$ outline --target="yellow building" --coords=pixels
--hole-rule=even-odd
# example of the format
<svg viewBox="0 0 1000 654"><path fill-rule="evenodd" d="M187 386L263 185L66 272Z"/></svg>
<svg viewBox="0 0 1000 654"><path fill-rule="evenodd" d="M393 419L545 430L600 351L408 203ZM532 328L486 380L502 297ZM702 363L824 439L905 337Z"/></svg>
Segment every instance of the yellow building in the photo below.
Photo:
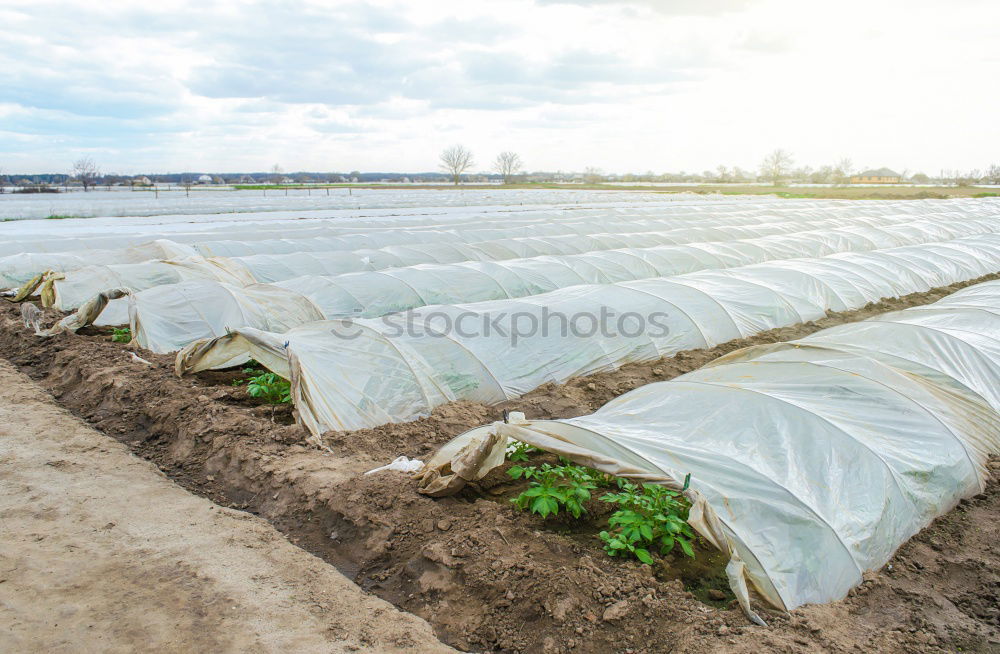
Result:
<svg viewBox="0 0 1000 654"><path fill-rule="evenodd" d="M853 184L893 184L900 183L901 179L899 174L887 168L867 170L852 176L849 181Z"/></svg>

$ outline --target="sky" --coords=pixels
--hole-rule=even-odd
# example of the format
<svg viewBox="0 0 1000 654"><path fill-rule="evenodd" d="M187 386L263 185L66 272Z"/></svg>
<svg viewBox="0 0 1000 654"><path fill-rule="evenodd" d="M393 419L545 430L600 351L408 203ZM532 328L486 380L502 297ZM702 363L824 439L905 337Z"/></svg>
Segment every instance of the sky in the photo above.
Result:
<svg viewBox="0 0 1000 654"><path fill-rule="evenodd" d="M610 173L714 170L719 164L755 169L766 153L778 147L791 151L797 165L820 166L848 156L858 168L882 166L934 174L944 169L981 169L1000 161L1000 5L996 0L535 0L386 0L92 1L0 0L0 170L25 173L66 172L79 157L91 156L105 172L132 173L263 171L278 163L285 171L435 171L441 149L459 143L474 151L477 171L489 170L498 151L517 151L529 170L578 171L591 166Z"/></svg>

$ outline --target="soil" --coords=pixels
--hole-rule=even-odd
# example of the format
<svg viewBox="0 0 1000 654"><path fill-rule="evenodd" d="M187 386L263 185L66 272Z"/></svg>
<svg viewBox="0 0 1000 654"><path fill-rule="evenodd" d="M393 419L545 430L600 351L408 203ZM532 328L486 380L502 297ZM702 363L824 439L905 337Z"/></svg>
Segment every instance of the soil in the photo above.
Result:
<svg viewBox="0 0 1000 654"><path fill-rule="evenodd" d="M219 507L176 486L148 462L131 455L126 447L89 427L57 405L47 393L6 362L0 365L0 546L0 652L274 652L349 652L366 648L396 652L453 651L438 642L428 624L364 592L329 565L294 546L265 521L243 512Z"/></svg>
<svg viewBox="0 0 1000 654"><path fill-rule="evenodd" d="M712 553L702 549L693 565L672 554L654 568L605 556L594 535L604 514L592 505L592 519L578 527L517 512L507 500L514 490L508 483L483 484L458 496L434 500L417 494L414 482L402 473L361 474L402 454L421 459L461 431L498 419L502 408L521 410L530 418L557 418L588 414L612 398L648 382L669 379L743 346L797 338L830 326L936 300L968 284L959 284L885 302L715 347L537 389L521 399L498 406L457 403L438 408L427 419L323 437L325 451L309 445L304 431L231 384L240 371L175 378L170 357L139 352L152 366L133 361L130 347L112 342L102 330L41 340L22 328L16 306L0 306L0 345L5 356L77 415L153 462L179 485L222 504L261 516L301 547L332 564L366 590L427 621L444 642L464 650L516 652L722 652L876 650L893 652L1000 651L1000 522L1000 487L996 484L933 524L901 549L891 563L840 602L782 613L759 607L770 627L753 627L733 603Z"/></svg>

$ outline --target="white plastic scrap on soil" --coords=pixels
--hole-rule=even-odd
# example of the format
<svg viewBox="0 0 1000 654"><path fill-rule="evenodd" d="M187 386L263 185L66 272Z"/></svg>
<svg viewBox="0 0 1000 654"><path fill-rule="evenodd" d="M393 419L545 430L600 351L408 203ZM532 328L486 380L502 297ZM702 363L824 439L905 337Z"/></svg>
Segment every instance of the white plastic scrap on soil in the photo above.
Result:
<svg viewBox="0 0 1000 654"><path fill-rule="evenodd" d="M384 471L397 471L407 473L415 473L422 469L423 465L422 461L415 459L410 459L405 456L399 456L391 462L389 464L375 468L364 473L365 475L369 475Z"/></svg>

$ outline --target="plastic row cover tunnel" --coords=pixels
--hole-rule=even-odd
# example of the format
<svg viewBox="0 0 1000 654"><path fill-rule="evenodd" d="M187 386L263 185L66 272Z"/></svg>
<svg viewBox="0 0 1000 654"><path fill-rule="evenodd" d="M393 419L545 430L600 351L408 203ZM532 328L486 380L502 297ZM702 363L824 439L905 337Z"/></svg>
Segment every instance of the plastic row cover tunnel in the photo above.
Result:
<svg viewBox="0 0 1000 654"><path fill-rule="evenodd" d="M132 333L139 346L161 353L178 350L194 340L221 335L234 328L250 327L270 331L269 317L258 310L242 312L233 308L260 305L255 296L268 292L267 312L290 327L312 319L315 312L291 311L289 305L312 304L324 318L372 318L434 304L475 302L525 297L575 285L609 283L675 275L707 269L722 269L788 258L820 256L846 251L868 251L885 244L930 242L947 236L975 232L978 225L945 225L924 222L880 228L843 228L726 242L601 251L577 255L542 257L495 262L472 262L417 266L332 276L302 276L274 284L241 287L204 280L158 286L110 303L96 321L101 326L131 323ZM286 290L289 297L283 297L275 286Z"/></svg>
<svg viewBox="0 0 1000 654"><path fill-rule="evenodd" d="M701 242L722 242L774 235L802 233L804 223L786 222L752 227L737 226L703 227L669 231L629 234L603 234L522 238L467 244L424 244L347 252L301 252L294 254L262 254L240 257L190 258L172 261L149 261L141 264L97 265L54 275L43 286L42 303L63 310L75 309L95 294L111 287L124 287L137 291L194 278L211 279L232 283L237 276L260 282L277 282L307 274L330 275L417 265L424 263L455 263L469 261L502 261L517 258L548 256L565 256L626 248L644 249L668 245ZM1000 230L1000 216L956 221L951 217L932 217L914 221L893 216L869 221L884 222L884 226L855 221L846 227L842 219L828 220L812 231L839 229L843 245L833 245L831 251L868 247L887 247ZM810 251L793 252L785 256L808 256Z"/></svg>
<svg viewBox="0 0 1000 654"><path fill-rule="evenodd" d="M245 242L240 239L220 241L199 242L193 245L201 256L244 256L252 254L276 254L304 251L342 251L422 244L478 244L481 249L486 242L543 237L568 244L566 253L601 248L589 248L581 239L595 234L628 236L649 233L675 233L676 237L684 240L671 242L714 240L726 236L714 230L725 227L738 238L784 232L759 231L776 224L795 224L797 229L809 229L811 225L881 224L887 220L898 222L912 220L922 215L935 216L955 222L971 219L997 217L997 207L989 205L968 205L962 211L942 210L930 206L924 214L900 213L887 208L873 215L845 212L843 208L796 210L789 207L778 211L769 208L751 212L723 212L698 216L696 220L662 216L649 219L634 219L606 216L588 220L534 221L528 226L518 226L514 220L511 224L485 227L473 225L457 229L400 230L351 234L333 237L289 238ZM527 256L516 252L513 256Z"/></svg>
<svg viewBox="0 0 1000 654"><path fill-rule="evenodd" d="M721 269L786 258L823 256L846 251L862 251L952 239L963 236L994 233L1000 230L999 218L958 224L943 224L931 221L881 227L858 227L836 228L729 241L714 241L643 248L621 248L568 255L554 255L515 259L420 265L332 276L307 275L274 282L278 286L301 293L317 304L327 318L356 317L374 317L433 304L473 302L531 296L579 284L600 284L676 275L706 269Z"/></svg>
<svg viewBox="0 0 1000 654"><path fill-rule="evenodd" d="M357 258L372 257L363 253L375 250L401 248L399 256L405 260L410 247L419 246L417 251L466 252L465 244L477 245L491 258L489 242L511 241L500 250L524 248L518 241L525 239L530 249L533 238L561 237L551 242L573 251L580 239L593 234L632 235L632 240L645 233L682 231L674 239L653 241L658 244L720 238L726 235L717 228L727 228L745 237L783 231L741 232L739 228L752 228L787 223L788 230L805 229L807 225L878 224L888 221L900 222L913 218L913 213L883 210L870 217L870 211L845 217L844 208L828 209L812 208L791 213L787 208L783 211L720 212L697 215L696 221L690 217L655 216L648 218L636 218L609 212L585 220L573 217L555 221L542 219L546 214L520 226L515 216L499 226L463 225L460 229L436 228L351 231L324 235L331 227L296 228L292 224L276 235L272 223L264 233L246 228L248 238L239 233L226 240L213 239L213 233L199 233L184 241L173 240L181 234L167 234L156 243L145 243L117 249L84 248L75 238L53 237L44 242L7 243L3 249L22 248L0 258L0 287L16 286L45 270L66 272L90 266L111 266L159 258L269 255L282 256L293 253L314 252L330 254L362 251ZM934 216L954 222L994 215L980 206L973 206L959 212L927 209L919 215ZM265 234L268 238L251 238Z"/></svg>
<svg viewBox="0 0 1000 654"><path fill-rule="evenodd" d="M430 470L444 470L459 449L497 433L501 449L511 437L612 473L673 485L690 473L693 526L734 560L765 599L778 608L792 609L803 604L838 600L862 580L863 572L881 567L901 544L964 498L985 490L987 457L1000 451L1000 282L990 281L955 294L939 302L825 330L796 341L743 349L674 380L647 385L616 398L593 414L572 419L491 425L467 432L448 444L427 464ZM485 475L499 457L492 453L473 476ZM738 596L741 577L732 580Z"/></svg>
<svg viewBox="0 0 1000 654"><path fill-rule="evenodd" d="M101 219L60 221L58 230L43 221L19 221L15 224L5 224L0 242L0 257L14 254L31 253L112 250L138 245L156 239L167 239L183 244L230 240L300 239L322 237L367 235L369 240L351 245L349 249L418 242L411 237L406 240L379 241L380 235L409 230L429 232L460 229L462 234L476 232L480 235L468 240L487 240L516 236L619 231L645 231L634 227L644 222L659 224L655 229L690 226L696 221L714 220L727 215L727 224L750 224L815 217L843 217L926 214L930 211L952 211L967 215L989 215L989 204L959 200L931 202L909 201L903 203L811 201L807 203L739 200L723 202L715 201L654 203L646 206L602 207L446 214L354 218L334 217L309 218L299 214L293 219L275 221L270 213L265 221L231 220L220 223L181 223L127 224L117 218L112 225ZM444 239L459 240L459 236L444 235ZM107 234L110 226L116 233Z"/></svg>
<svg viewBox="0 0 1000 654"><path fill-rule="evenodd" d="M551 213L534 214L519 226L517 216L506 215L509 221L487 227L463 224L460 230L427 226L418 231L395 229L382 230L369 228L363 232L353 229L340 238L318 236L317 230L330 229L326 223L307 222L313 227L285 225L280 239L273 239L274 223L238 225L239 231L229 236L247 234L247 238L218 240L214 232L199 231L180 241L182 233L152 231L150 238L170 239L170 258L182 256L247 256L253 254L277 254L306 251L329 252L378 249L394 245L456 245L534 236L578 236L596 233L612 234L697 228L702 232L687 240L704 240L718 237L702 228L771 226L777 223L797 223L802 230L853 224L888 224L926 217L935 217L958 223L971 219L996 217L997 203L955 203L812 203L807 206L793 203L788 206L761 205L750 210L712 204L707 207L693 207L680 216L661 207L653 213L636 213L632 209L588 211L586 220L577 219L575 214L553 222ZM85 247L85 240L61 232L40 241L5 242L0 251L10 255L0 257L0 287L13 287L46 270L64 272L90 265L109 265L137 262L152 258L143 246L109 249ZM741 238L775 232L756 231L735 237ZM270 238L253 238L264 234Z"/></svg>
<svg viewBox="0 0 1000 654"><path fill-rule="evenodd" d="M41 272L53 271L51 290L53 306L63 310L73 309L93 294L112 285L140 290L163 283L163 268L182 258L188 268L205 267L202 277L211 277L221 261L226 268L242 267L258 282L276 281L303 274L331 274L430 263L504 259L555 254L569 254L623 247L643 247L708 240L726 240L800 231L806 228L804 222L794 221L755 226L735 225L708 225L648 232L578 234L503 238L494 240L465 242L409 242L405 244L353 250L337 248L340 242L326 238L228 242L227 256L202 257L202 252L213 248L198 248L165 240L119 251L95 251L13 255L0 259L0 287L11 288L23 284ZM863 220L848 221L840 218L816 222L820 227L850 224L866 225ZM907 220L898 216L868 220L890 224ZM944 217L957 225L963 222ZM168 256L155 256L161 251Z"/></svg>
<svg viewBox="0 0 1000 654"><path fill-rule="evenodd" d="M582 285L521 299L458 305L437 305L377 319L328 321L306 324L281 334L243 327L212 340L194 342L177 354L179 374L223 366L240 357L252 357L290 379L301 422L313 433L363 428L414 419L456 398L489 404L515 398L541 385L617 368L631 362L652 360L684 350L708 347L770 329L822 318L828 310L854 309L885 297L895 297L1000 271L1000 237L990 235L942 243L808 259L794 259L722 270L604 285Z"/></svg>
<svg viewBox="0 0 1000 654"><path fill-rule="evenodd" d="M648 206L611 207L488 212L471 211L459 214L420 214L354 219L340 217L310 218L301 215L296 220L226 221L199 224L185 223L123 226L116 220L114 234L107 234L108 225L97 219L74 223L61 221L59 231L31 222L3 226L9 238L0 243L0 256L25 252L65 252L77 250L107 250L130 247L156 239L166 239L185 244L233 240L299 239L319 237L360 236L366 240L352 247L378 247L403 242L414 242L412 236L400 242L396 235L416 230L427 232L457 230L487 234L476 240L538 234L589 233L597 231L644 231L631 226L653 222L661 229L684 226L703 217L732 216L740 225L775 220L770 216L799 214L801 207L740 201L731 203L701 202L694 206L675 202ZM905 212L906 205L867 203L858 207L864 215ZM832 202L810 204L804 213L835 206ZM462 240L459 235L445 233L441 239L454 241ZM938 206L938 210L950 210L949 203ZM490 231L503 230L503 235L489 235Z"/></svg>

